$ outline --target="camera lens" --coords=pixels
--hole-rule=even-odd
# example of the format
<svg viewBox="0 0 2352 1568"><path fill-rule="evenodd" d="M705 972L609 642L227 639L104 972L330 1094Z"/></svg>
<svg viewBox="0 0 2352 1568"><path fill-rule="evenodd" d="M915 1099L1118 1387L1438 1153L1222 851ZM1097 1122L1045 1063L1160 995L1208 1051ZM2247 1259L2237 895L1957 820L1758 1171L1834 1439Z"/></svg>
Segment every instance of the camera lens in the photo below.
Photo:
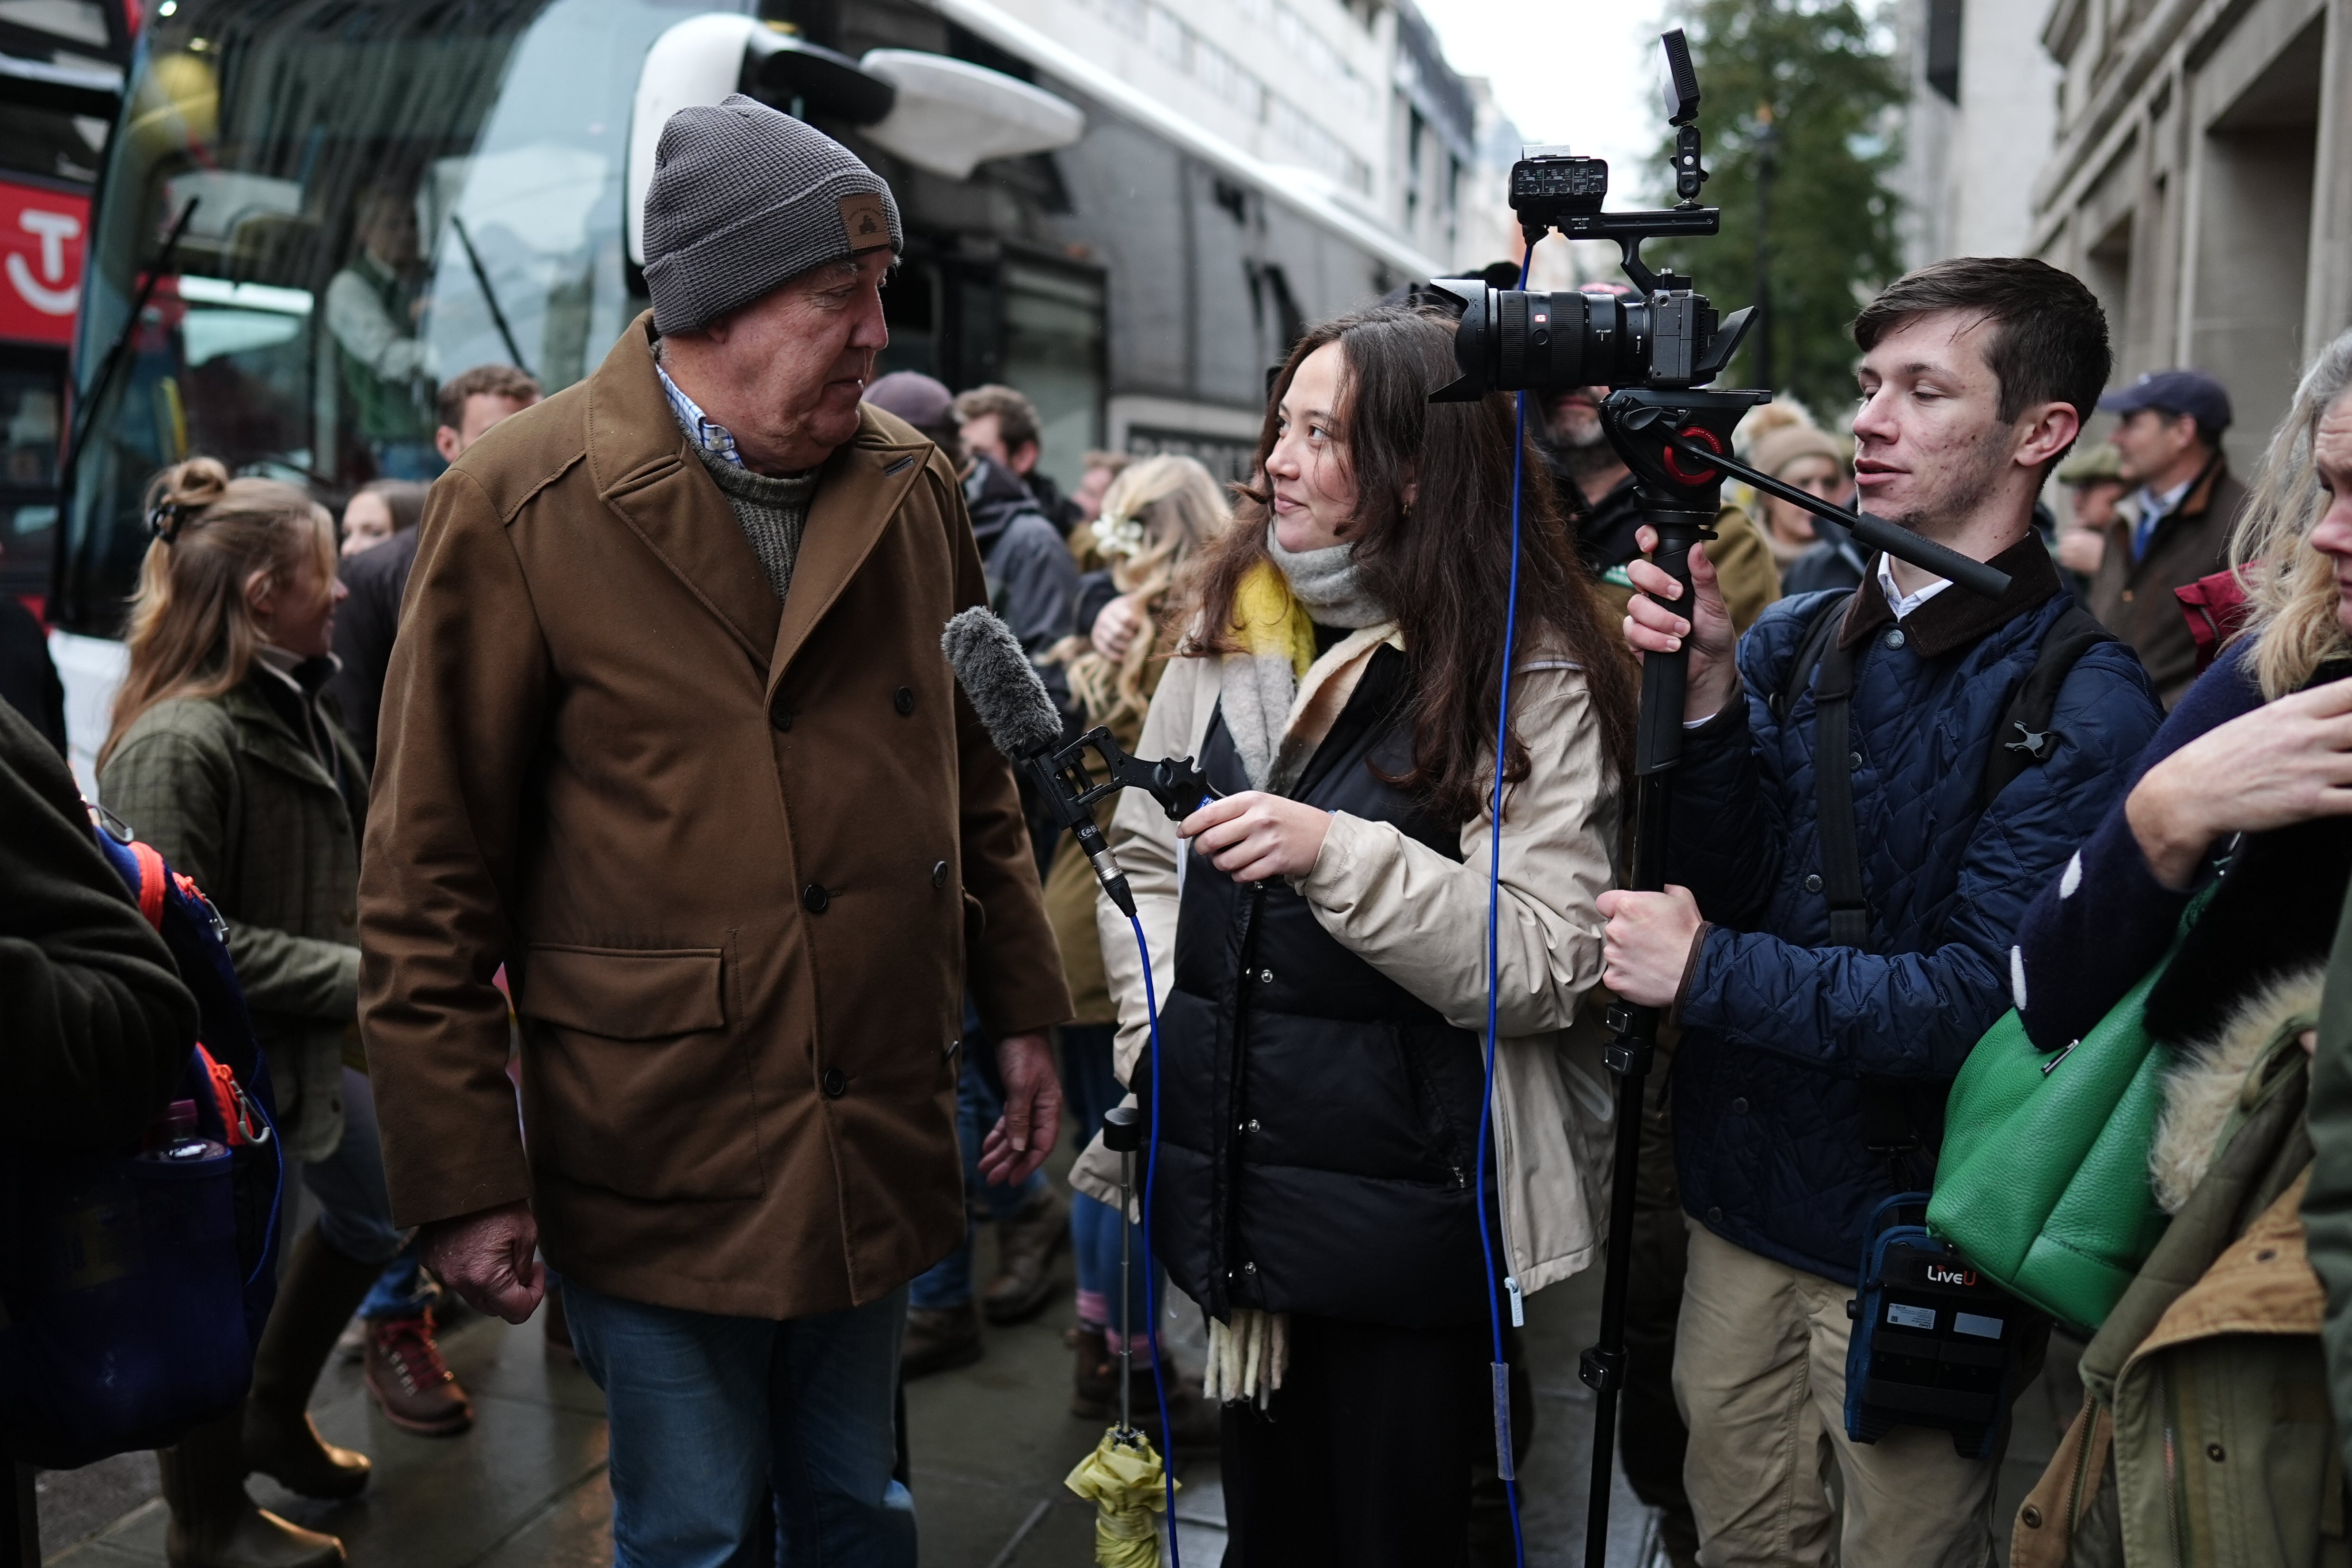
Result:
<svg viewBox="0 0 2352 1568"><path fill-rule="evenodd" d="M1466 303L1454 346L1464 378L1457 385L1473 396L1486 391L1556 391L1584 384L1640 384L1649 380L1647 303L1609 293L1532 292L1476 288L1461 289Z"/></svg>

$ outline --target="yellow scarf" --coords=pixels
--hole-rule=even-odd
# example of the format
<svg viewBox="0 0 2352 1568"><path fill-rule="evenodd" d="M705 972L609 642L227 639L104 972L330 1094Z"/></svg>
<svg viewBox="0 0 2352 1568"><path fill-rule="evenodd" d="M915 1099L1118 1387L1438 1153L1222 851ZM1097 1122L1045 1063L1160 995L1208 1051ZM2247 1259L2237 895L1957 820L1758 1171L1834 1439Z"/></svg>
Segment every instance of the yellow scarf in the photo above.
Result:
<svg viewBox="0 0 2352 1568"><path fill-rule="evenodd" d="M1242 636L1247 654L1255 658L1287 656L1295 680L1303 679L1314 663L1317 654L1313 620L1306 605L1296 596L1283 573L1269 562L1261 562L1251 569L1235 591L1233 612L1234 627Z"/></svg>

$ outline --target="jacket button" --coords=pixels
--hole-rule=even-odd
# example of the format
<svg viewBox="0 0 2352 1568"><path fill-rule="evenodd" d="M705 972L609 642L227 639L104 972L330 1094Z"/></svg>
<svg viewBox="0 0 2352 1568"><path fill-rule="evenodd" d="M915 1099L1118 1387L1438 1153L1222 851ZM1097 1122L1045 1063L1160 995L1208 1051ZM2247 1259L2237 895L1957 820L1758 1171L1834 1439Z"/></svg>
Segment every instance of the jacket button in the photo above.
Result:
<svg viewBox="0 0 2352 1568"><path fill-rule="evenodd" d="M1706 1218L1709 1224L1719 1224L1723 1217L1723 1212L1719 1206L1710 1206L1706 1212Z"/></svg>
<svg viewBox="0 0 2352 1568"><path fill-rule="evenodd" d="M1884 639L1884 646L1890 649L1898 649L1904 647L1906 639L1904 632L1898 627L1888 630Z"/></svg>
<svg viewBox="0 0 2352 1568"><path fill-rule="evenodd" d="M1737 1115L1745 1116L1748 1111L1748 1102L1742 1097L1734 1099L1731 1104L1731 1110Z"/></svg>
<svg viewBox="0 0 2352 1568"><path fill-rule="evenodd" d="M1818 874L1809 874L1804 879L1803 886L1808 892L1821 892L1824 885L1822 877Z"/></svg>
<svg viewBox="0 0 2352 1568"><path fill-rule="evenodd" d="M793 716L790 710L780 705L772 710L771 719L772 727L779 731L788 732L793 727Z"/></svg>
<svg viewBox="0 0 2352 1568"><path fill-rule="evenodd" d="M830 895L822 885L812 883L804 889L802 899L804 907L810 913L823 913L829 904Z"/></svg>
<svg viewBox="0 0 2352 1568"><path fill-rule="evenodd" d="M2120 596L2122 601L2126 603L2132 603L2135 595L2133 590L2126 588L2122 591Z"/></svg>
<svg viewBox="0 0 2352 1568"><path fill-rule="evenodd" d="M825 1070L820 1080L823 1092L828 1099L837 1099L843 1097L846 1088L846 1077L839 1068L832 1068Z"/></svg>
<svg viewBox="0 0 2352 1568"><path fill-rule="evenodd" d="M893 698L893 705L897 712L903 716L911 715L915 707L915 696L910 688L900 686L895 692Z"/></svg>
<svg viewBox="0 0 2352 1568"><path fill-rule="evenodd" d="M1258 1271L1254 1261L1245 1261L1242 1266L1243 1274L1253 1276ZM2215 1453L2218 1458L2218 1448Z"/></svg>
<svg viewBox="0 0 2352 1568"><path fill-rule="evenodd" d="M1858 771L1862 768L1864 761L1862 754L1856 751L1849 752L1849 765L1850 771Z"/></svg>
<svg viewBox="0 0 2352 1568"><path fill-rule="evenodd" d="M943 889L948 881L949 868L947 861L941 860L935 863L930 874L931 886L935 889Z"/></svg>
<svg viewBox="0 0 2352 1568"><path fill-rule="evenodd" d="M1258 973L1256 978L1263 984L1271 984L1274 979L1274 974L1270 968L1263 968Z"/></svg>
<svg viewBox="0 0 2352 1568"><path fill-rule="evenodd" d="M2225 1450L2221 1444L2216 1443L2208 1446L2206 1451L2210 1459L2216 1462L2222 1462L2225 1458Z"/></svg>
<svg viewBox="0 0 2352 1568"><path fill-rule="evenodd" d="M2020 1520L2026 1528L2038 1530L2042 1524L2042 1516L2041 1510L2034 1505L2027 1504L2021 1510Z"/></svg>

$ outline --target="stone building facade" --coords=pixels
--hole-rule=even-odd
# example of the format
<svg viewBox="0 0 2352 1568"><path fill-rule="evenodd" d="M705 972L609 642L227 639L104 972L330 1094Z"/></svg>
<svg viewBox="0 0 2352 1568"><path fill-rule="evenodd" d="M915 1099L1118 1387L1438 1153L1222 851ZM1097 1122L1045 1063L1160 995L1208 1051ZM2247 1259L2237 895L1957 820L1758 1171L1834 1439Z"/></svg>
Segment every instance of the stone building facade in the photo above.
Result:
<svg viewBox="0 0 2352 1568"><path fill-rule="evenodd" d="M2032 187L2032 233L2027 249L2083 276L2105 304L2117 348L2117 380L2169 365L2195 366L2230 387L2238 417L2228 446L2241 473L2258 457L2311 353L2352 322L2352 0L2058 0L2042 23L2041 41L2063 69L2055 144Z"/></svg>

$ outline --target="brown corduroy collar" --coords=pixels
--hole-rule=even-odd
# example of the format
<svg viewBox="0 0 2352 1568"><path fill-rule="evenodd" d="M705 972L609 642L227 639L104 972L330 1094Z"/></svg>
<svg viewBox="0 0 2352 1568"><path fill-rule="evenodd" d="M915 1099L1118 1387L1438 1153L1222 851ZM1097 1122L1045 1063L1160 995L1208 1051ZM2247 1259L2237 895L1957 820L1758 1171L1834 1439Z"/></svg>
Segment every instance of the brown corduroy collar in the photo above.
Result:
<svg viewBox="0 0 2352 1568"><path fill-rule="evenodd" d="M1987 600L1963 588L1939 593L1913 613L1902 625L1915 649L1921 658L1937 658L1971 645L2020 616L2034 611L2062 586L2047 551L2032 532L1990 563L2011 576L2010 588L1997 599ZM1853 597L1838 637L1839 647L1850 649L1895 617L1878 584L1877 557L1874 556Z"/></svg>

